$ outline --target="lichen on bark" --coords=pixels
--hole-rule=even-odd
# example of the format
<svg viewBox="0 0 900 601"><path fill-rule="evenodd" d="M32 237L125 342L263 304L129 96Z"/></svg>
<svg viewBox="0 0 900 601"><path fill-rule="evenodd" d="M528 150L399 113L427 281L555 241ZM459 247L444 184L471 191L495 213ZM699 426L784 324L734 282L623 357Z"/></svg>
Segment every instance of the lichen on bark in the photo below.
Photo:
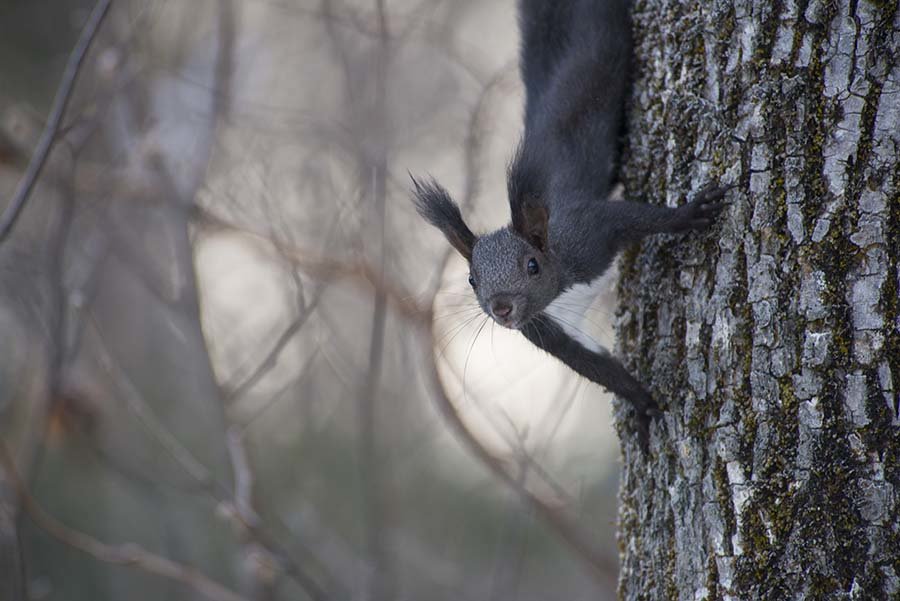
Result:
<svg viewBox="0 0 900 601"><path fill-rule="evenodd" d="M644 0L635 3L636 71L623 173L629 198L674 206L708 183L738 184L723 219L710 232L649 240L623 258L620 288L620 349L668 411L652 432L651 454L644 456L626 435L620 497L621 598L626 599L888 599L900 594L900 310L900 11L895 2L871 3L862 0L688 3ZM617 404L617 414L625 423L626 407Z"/></svg>

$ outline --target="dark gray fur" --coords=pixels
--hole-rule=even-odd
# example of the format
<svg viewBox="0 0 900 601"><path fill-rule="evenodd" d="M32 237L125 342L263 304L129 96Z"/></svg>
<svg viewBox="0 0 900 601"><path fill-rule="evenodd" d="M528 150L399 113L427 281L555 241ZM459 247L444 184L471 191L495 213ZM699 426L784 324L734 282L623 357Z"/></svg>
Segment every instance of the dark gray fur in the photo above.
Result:
<svg viewBox="0 0 900 601"><path fill-rule="evenodd" d="M419 213L441 231L470 264L470 272L480 307L502 325L519 329L531 342L563 361L576 372L629 401L636 408L641 444L647 446L650 418L660 412L647 390L610 355L588 349L572 337L543 309L574 284L589 283L604 273L620 249L650 234L678 232L709 227L721 209L724 189L708 188L689 203L675 209L642 203L609 200L618 152L631 55L631 27L627 0L520 0L519 15L522 38L521 71L526 90L525 131L508 173L508 193L513 223L490 233L476 237L468 228L448 193L436 181L415 182L414 198ZM538 273L529 272L529 262L537 262Z"/></svg>

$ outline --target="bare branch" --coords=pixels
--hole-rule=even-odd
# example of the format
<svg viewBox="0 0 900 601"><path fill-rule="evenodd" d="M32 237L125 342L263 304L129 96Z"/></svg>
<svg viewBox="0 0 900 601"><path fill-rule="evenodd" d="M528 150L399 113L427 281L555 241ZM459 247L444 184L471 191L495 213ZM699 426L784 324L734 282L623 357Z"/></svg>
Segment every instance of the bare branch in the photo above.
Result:
<svg viewBox="0 0 900 601"><path fill-rule="evenodd" d="M235 488L234 499L234 509L245 523L256 525L259 523L259 517L253 507L253 490L255 478L246 447L242 430L239 426L231 426L226 433L226 444L234 475ZM246 564L244 568L252 582L253 597L258 598L272 598L275 571L271 567L278 565L278 560L262 545L251 537L245 543Z"/></svg>
<svg viewBox="0 0 900 601"><path fill-rule="evenodd" d="M320 284L316 291L312 300L294 320L288 325L275 342L263 359L242 381L225 394L225 401L230 402L241 398L276 365L279 357L286 346L303 327L315 310L325 288L324 284Z"/></svg>
<svg viewBox="0 0 900 601"><path fill-rule="evenodd" d="M223 484L216 480L212 473L159 421L129 378L114 361L98 332L97 350L102 366L122 394L129 407L137 416L142 424L182 469L206 491L210 496L223 505L234 506L234 496ZM284 571L290 576L316 601L325 601L331 598L310 575L275 541L264 531L258 519L247 521L243 513L236 511L235 516L238 522L255 541L277 558Z"/></svg>
<svg viewBox="0 0 900 601"><path fill-rule="evenodd" d="M554 505L526 487L485 444L475 436L459 414L455 406L449 398L438 373L435 357L430 353L425 353L430 357L425 368L430 388L440 411L446 422L464 445L483 463L489 468L502 483L510 488L582 558L593 570L599 582L605 583L614 578L618 568L600 551L595 543L573 518L569 517ZM330 277L346 277L366 282L386 296L399 315L421 328L424 334L426 348L434 348L431 311L411 301L411 295L399 286L378 274L366 263L349 264L338 261L314 260L300 250L283 247L284 255L308 271ZM243 232L257 239L265 239L265 237L230 224L206 212L203 216L207 224ZM554 482L545 474L540 474L552 488ZM540 468L536 464L531 463L530 469Z"/></svg>
<svg viewBox="0 0 900 601"><path fill-rule="evenodd" d="M465 422L444 389L433 354L427 353L430 358L426 360L425 369L430 390L439 410L445 421L460 441L465 446L505 485L518 494L521 500L536 513L592 570L598 581L604 583L616 578L617 566L604 555L586 531L574 520L527 488L522 481L505 466L505 462L490 451L486 445L479 440ZM433 339L430 329L423 329L423 335L427 348L433 348Z"/></svg>
<svg viewBox="0 0 900 601"><path fill-rule="evenodd" d="M0 461L26 514L38 527L57 540L71 547L79 550L102 562L129 567L175 581L214 601L250 601L213 580L195 568L175 562L167 558L154 554L133 543L114 545L107 544L83 532L70 528L43 510L26 489L4 444L0 441Z"/></svg>
<svg viewBox="0 0 900 601"><path fill-rule="evenodd" d="M428 351L425 369L430 389L441 414L459 440L497 477L500 482L515 492L528 507L532 508L539 517L591 567L598 581L605 584L614 579L618 569L573 518L567 515L555 504L544 499L526 486L506 467L505 462L477 438L462 418L453 402L449 399L439 375L435 357ZM386 296L400 316L410 321L422 330L425 348L434 349L431 314L429 310L422 309L410 301L410 295L397 285L376 276L367 264L351 265L328 261L316 262L303 258L302 265L333 277L338 274L361 279L368 282ZM290 250L290 254L296 261L301 256ZM529 466L533 471L537 465L532 462ZM551 487L553 481L546 478Z"/></svg>
<svg viewBox="0 0 900 601"><path fill-rule="evenodd" d="M371 601L386 601L394 596L393 560L388 545L389 536L385 527L388 502L386 498L379 441L378 404L383 362L387 313L387 295L382 287L378 286L375 291L368 354L368 369L360 384L357 401L359 422L358 457L359 475L364 503L364 523L367 552L372 571L367 594ZM378 243L378 281L385 281L386 257L386 235L387 160L386 101L387 69L389 58L389 29L384 0L375 0L379 31L377 51L374 58L376 73L375 79L374 124L377 142L374 156L370 157L365 153L361 154L361 168L369 168L371 172L371 189ZM334 38L334 44L340 44L340 39ZM356 111L359 107L351 107L351 111Z"/></svg>
<svg viewBox="0 0 900 601"><path fill-rule="evenodd" d="M314 362L320 352L320 348L315 348L312 353L306 360L300 369L298 375L290 382L284 385L279 391L272 395L268 401L260 407L254 410L250 415L239 420L232 419L240 428L242 434L246 433L247 429L268 410L284 397L287 390L298 386L304 381L311 371Z"/></svg>
<svg viewBox="0 0 900 601"><path fill-rule="evenodd" d="M8 236L16 222L46 162L53 145L82 64L94 38L111 5L112 0L98 0L69 58L45 127L23 177L6 209L0 217L0 244Z"/></svg>
<svg viewBox="0 0 900 601"><path fill-rule="evenodd" d="M193 207L193 211L197 225L210 231L228 231L245 236L248 241L255 242L277 251L280 258L294 265L308 274L325 280L344 279L354 281L371 290L383 290L395 310L403 317L415 321L421 320L430 324L431 312L430 304L419 304L408 290L388 279L364 261L344 261L321 258L306 250L280 242L275 242L266 235L241 225L233 223L200 207Z"/></svg>
<svg viewBox="0 0 900 601"><path fill-rule="evenodd" d="M228 431L226 437L227 447L234 473L235 488L234 499L235 508L243 517L246 522L253 524L258 523L258 517L252 507L252 494L254 479L246 449L243 439L243 435L239 427L233 426Z"/></svg>
<svg viewBox="0 0 900 601"><path fill-rule="evenodd" d="M97 359L101 367L110 379L113 386L124 399L126 404L142 425L183 470L203 488L208 489L214 485L214 481L208 469L190 453L156 416L137 388L117 364L99 333L99 329L95 323Z"/></svg>
<svg viewBox="0 0 900 601"><path fill-rule="evenodd" d="M428 352L429 358L425 369L436 404L446 422L464 445L495 474L498 479L512 490L580 556L594 571L599 581L605 583L614 578L618 568L597 547L572 518L525 486L510 471L502 460L472 433L447 395L438 373L435 358ZM280 249L284 257L310 273L329 278L346 278L367 284L385 295L398 315L423 329L426 348L434 348L431 310L414 302L408 291L378 273L365 262L353 263L311 258L304 251L284 245ZM250 238L272 244L265 236L228 222L207 212L200 212L201 224L218 229L226 229L245 234Z"/></svg>
<svg viewBox="0 0 900 601"><path fill-rule="evenodd" d="M233 0L219 0L218 23L218 42L213 85L213 89L223 92L218 94L211 94L211 112L216 121L226 121L230 119L232 110L233 81L233 75L235 67L235 45L236 31L235 8Z"/></svg>

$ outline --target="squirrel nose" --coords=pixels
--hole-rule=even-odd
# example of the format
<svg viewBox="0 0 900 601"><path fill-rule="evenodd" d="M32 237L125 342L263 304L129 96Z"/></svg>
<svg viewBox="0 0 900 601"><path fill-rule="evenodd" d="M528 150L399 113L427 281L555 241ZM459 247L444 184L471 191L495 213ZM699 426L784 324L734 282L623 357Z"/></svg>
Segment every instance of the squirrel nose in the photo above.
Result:
<svg viewBox="0 0 900 601"><path fill-rule="evenodd" d="M507 318L512 312L513 307L509 302L501 300L496 300L492 302L491 309L492 313L497 317L502 318Z"/></svg>

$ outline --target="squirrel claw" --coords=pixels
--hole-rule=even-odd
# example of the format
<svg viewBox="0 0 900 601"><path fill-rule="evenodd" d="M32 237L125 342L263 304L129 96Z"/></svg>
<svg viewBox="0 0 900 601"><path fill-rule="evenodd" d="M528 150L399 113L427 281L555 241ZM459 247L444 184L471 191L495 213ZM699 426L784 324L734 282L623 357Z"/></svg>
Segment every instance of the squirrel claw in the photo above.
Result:
<svg viewBox="0 0 900 601"><path fill-rule="evenodd" d="M692 201L692 203L698 203L705 204L722 199L727 192L736 187L736 184L729 184L731 185L723 186L709 185L700 190Z"/></svg>
<svg viewBox="0 0 900 601"><path fill-rule="evenodd" d="M660 417L663 415L663 411L657 407L649 407L644 410L644 415L652 419Z"/></svg>
<svg viewBox="0 0 900 601"><path fill-rule="evenodd" d="M700 230L711 226L728 203L722 200L726 192L735 187L731 185L726 187L708 186L697 193L693 199L686 204L678 208L678 222L674 231Z"/></svg>
<svg viewBox="0 0 900 601"><path fill-rule="evenodd" d="M639 446L643 454L648 455L649 453L650 432L649 430L651 421L651 417L645 414L646 415L637 415L636 432Z"/></svg>
<svg viewBox="0 0 900 601"><path fill-rule="evenodd" d="M635 404L635 428L641 450L645 454L649 453L650 427L651 423L656 419L662 416L663 412L652 398L647 394L640 404Z"/></svg>

